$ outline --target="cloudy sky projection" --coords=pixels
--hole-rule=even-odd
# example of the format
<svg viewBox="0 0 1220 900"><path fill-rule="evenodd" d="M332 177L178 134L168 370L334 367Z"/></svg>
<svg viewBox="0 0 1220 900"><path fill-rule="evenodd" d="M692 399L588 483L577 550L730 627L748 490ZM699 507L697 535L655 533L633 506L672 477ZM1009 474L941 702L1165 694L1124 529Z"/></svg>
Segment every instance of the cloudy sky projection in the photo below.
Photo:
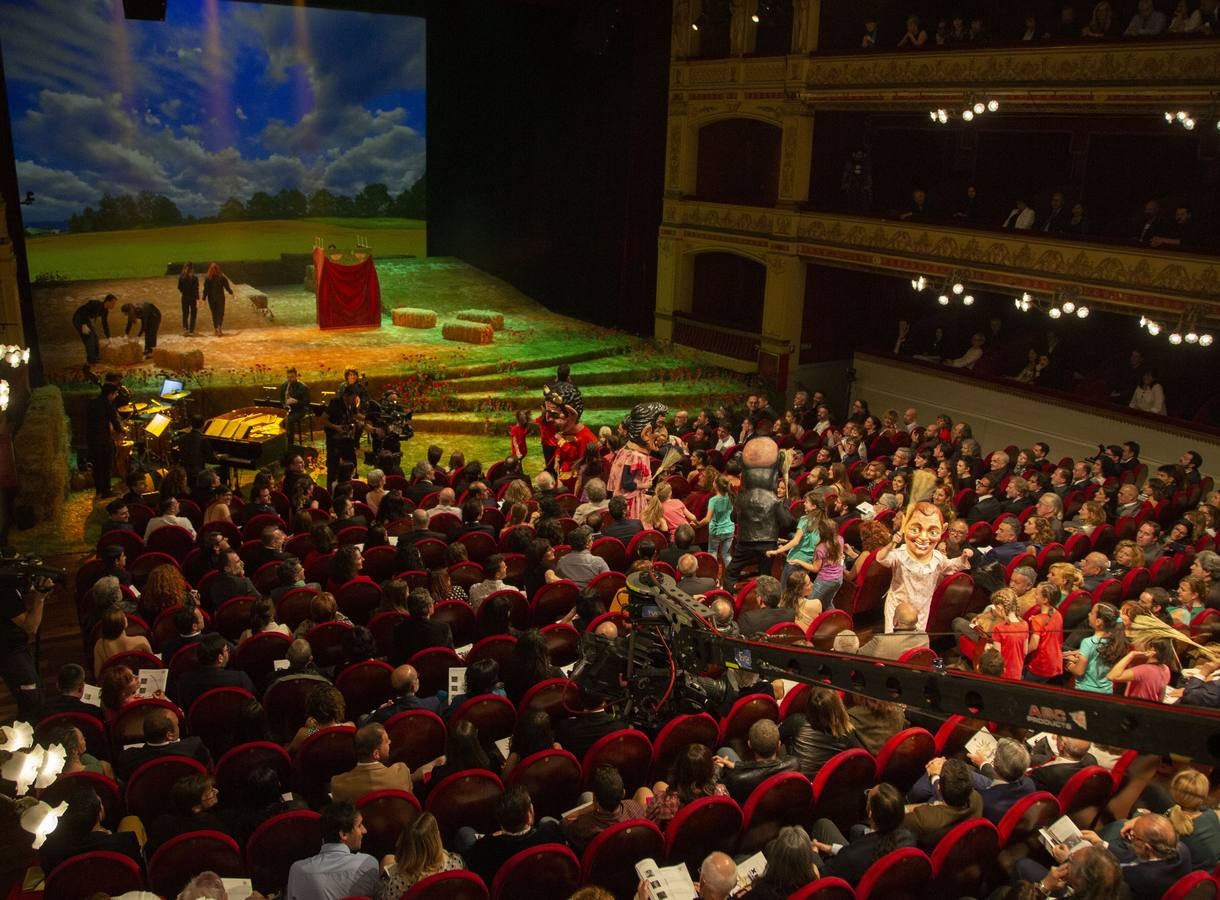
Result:
<svg viewBox="0 0 1220 900"><path fill-rule="evenodd" d="M169 197L185 215L214 216L227 198L296 188L308 195L321 188L352 197L368 184L383 183L396 195L413 184L425 170L425 23L417 18L209 0L170 0L166 22L125 21L120 0L1 0L0 27L20 192L34 191L38 204L24 209L27 223L64 221L105 194L151 192Z"/></svg>

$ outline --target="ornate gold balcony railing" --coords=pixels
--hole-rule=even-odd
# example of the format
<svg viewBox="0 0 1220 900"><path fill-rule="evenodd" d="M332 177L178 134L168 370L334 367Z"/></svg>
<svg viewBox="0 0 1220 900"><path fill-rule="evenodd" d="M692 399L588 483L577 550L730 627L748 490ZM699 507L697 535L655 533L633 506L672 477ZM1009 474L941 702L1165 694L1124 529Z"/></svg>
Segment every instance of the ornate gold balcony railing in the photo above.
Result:
<svg viewBox="0 0 1220 900"><path fill-rule="evenodd" d="M879 219L829 213L732 206L688 200L666 200L661 237L681 241L689 251L720 248L763 259L768 254L792 254L815 263L914 277L922 274L932 278L965 269L972 283L1014 293L1074 288L1094 306L1174 312L1202 304L1220 317L1220 258L1122 245L1072 241L1048 236Z"/></svg>

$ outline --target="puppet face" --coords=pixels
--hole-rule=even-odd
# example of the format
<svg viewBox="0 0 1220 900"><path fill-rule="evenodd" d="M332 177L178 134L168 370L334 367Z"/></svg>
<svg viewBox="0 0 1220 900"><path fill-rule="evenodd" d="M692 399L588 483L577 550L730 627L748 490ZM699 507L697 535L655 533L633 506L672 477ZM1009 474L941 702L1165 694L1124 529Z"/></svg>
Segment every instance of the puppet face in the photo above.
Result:
<svg viewBox="0 0 1220 900"><path fill-rule="evenodd" d="M559 404L548 399L544 403L543 413L545 421L562 434L575 434L580 428L580 415L572 406Z"/></svg>
<svg viewBox="0 0 1220 900"><path fill-rule="evenodd" d="M653 425L644 427L639 441L651 451L660 451L668 442L668 431L664 417L659 417Z"/></svg>
<svg viewBox="0 0 1220 900"><path fill-rule="evenodd" d="M943 534L944 528L940 515L914 511L905 525L904 536L909 554L918 561L925 561L930 557Z"/></svg>

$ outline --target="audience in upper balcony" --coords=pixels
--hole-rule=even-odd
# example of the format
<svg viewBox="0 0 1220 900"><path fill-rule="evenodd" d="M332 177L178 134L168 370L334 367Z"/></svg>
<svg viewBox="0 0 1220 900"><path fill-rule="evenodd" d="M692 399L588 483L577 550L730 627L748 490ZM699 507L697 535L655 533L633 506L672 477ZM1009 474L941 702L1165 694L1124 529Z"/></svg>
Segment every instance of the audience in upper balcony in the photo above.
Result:
<svg viewBox="0 0 1220 900"><path fill-rule="evenodd" d="M861 41L861 49L873 49L877 47L878 36L877 23L875 17L871 17L864 22L864 34Z"/></svg>
<svg viewBox="0 0 1220 900"><path fill-rule="evenodd" d="M1155 36L1164 33L1166 26L1166 19L1165 14L1154 8L1153 0L1139 0L1136 11L1123 35L1130 37L1138 37Z"/></svg>
<svg viewBox="0 0 1220 900"><path fill-rule="evenodd" d="M1154 234L1147 242L1153 247L1169 247L1181 249L1190 249L1196 246L1198 235L1191 208L1185 205L1176 207L1173 222L1165 226L1162 233Z"/></svg>
<svg viewBox="0 0 1220 900"><path fill-rule="evenodd" d="M930 218L927 192L922 188L916 188L912 191L910 208L899 214L899 218L903 220L921 221Z"/></svg>
<svg viewBox="0 0 1220 900"><path fill-rule="evenodd" d="M924 47L928 42L928 35L926 30L921 27L919 16L911 15L906 22L906 31L897 45L898 49L918 49Z"/></svg>
<svg viewBox="0 0 1220 900"><path fill-rule="evenodd" d="M1060 191L1054 191L1051 196L1049 209L1038 226L1038 230L1044 233L1054 234L1067 232L1070 213L1066 208L1064 194Z"/></svg>
<svg viewBox="0 0 1220 900"><path fill-rule="evenodd" d="M1018 197L1013 208L1004 222L1002 227L1007 230L1013 230L1028 231L1033 229L1036 219L1036 214L1023 198Z"/></svg>
<svg viewBox="0 0 1220 900"><path fill-rule="evenodd" d="M1201 22L1199 32L1211 36L1220 35L1220 0L1201 0L1199 12Z"/></svg>

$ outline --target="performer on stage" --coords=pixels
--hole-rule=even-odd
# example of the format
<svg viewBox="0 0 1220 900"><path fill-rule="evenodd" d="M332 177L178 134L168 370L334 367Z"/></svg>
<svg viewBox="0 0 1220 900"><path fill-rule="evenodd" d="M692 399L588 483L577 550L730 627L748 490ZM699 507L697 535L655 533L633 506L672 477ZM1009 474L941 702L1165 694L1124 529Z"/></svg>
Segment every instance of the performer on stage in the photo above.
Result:
<svg viewBox="0 0 1220 900"><path fill-rule="evenodd" d="M72 325L84 344L86 355L86 366L96 363L100 358L100 345L96 330L97 321L100 320L102 330L106 338L110 338L108 313L117 303L117 296L110 292L102 300L90 299L76 309L72 317Z"/></svg>
<svg viewBox="0 0 1220 900"><path fill-rule="evenodd" d="M353 386L349 385L341 389L328 403L319 421L325 434L327 477L328 490L338 478L341 464L347 462L356 467L356 442L362 428L362 419L360 395Z"/></svg>
<svg viewBox="0 0 1220 900"><path fill-rule="evenodd" d="M194 273L193 264L188 262L183 265L178 281L178 288L180 295L184 336L193 336L195 332L200 294L200 288L198 276Z"/></svg>
<svg viewBox="0 0 1220 900"><path fill-rule="evenodd" d="M115 442L122 437L122 426L114 402L119 389L112 383L108 382L103 384L98 395L88 401L86 405L86 441L92 467L95 486L95 495L98 499L114 497L111 482L115 458Z"/></svg>
<svg viewBox="0 0 1220 900"><path fill-rule="evenodd" d="M208 303L214 327L215 336L223 336L222 328L225 312L226 299L224 294L234 295L230 280L222 273L218 263L213 262L209 267L203 285L203 294Z"/></svg>
<svg viewBox="0 0 1220 900"><path fill-rule="evenodd" d="M582 461L587 447L597 442L597 438L591 430L579 422L583 412L583 399L580 390L569 382L557 382L544 387L544 401L542 418L554 431L556 443L553 465L558 481L565 491L572 493L579 475L578 465Z"/></svg>
<svg viewBox="0 0 1220 900"><path fill-rule="evenodd" d="M939 581L948 575L968 568L973 551L968 548L962 551L962 555L951 560L935 548L943 535L945 525L942 513L934 504L925 500L916 500L917 492L913 487L913 496L901 528L895 533L891 542L877 552L874 562L892 570L892 582L886 597L884 618L886 633L894 630L895 610L901 602L910 603L918 612L918 631L926 630L933 593Z"/></svg>
<svg viewBox="0 0 1220 900"><path fill-rule="evenodd" d="M743 445L741 483L737 500L737 532L731 560L725 572L725 583L735 583L746 565L752 561L758 564L760 574L770 574L770 561L767 551L776 549L780 535L786 535L794 528L795 522L782 498L787 495L781 453L775 441L770 436L760 435L752 438Z"/></svg>
<svg viewBox="0 0 1220 900"><path fill-rule="evenodd" d="M369 400L367 386L365 382L361 377L357 369L353 368L346 368L344 374L344 380L339 386L337 391L341 391L347 388L353 389L359 397L361 410L368 405Z"/></svg>
<svg viewBox="0 0 1220 900"><path fill-rule="evenodd" d="M295 434L299 436L299 424L305 415L309 412L310 392L308 386L298 380L298 373L295 367L289 367L286 371L286 379L279 387L279 403L288 411L282 427L289 433L290 438Z"/></svg>
<svg viewBox="0 0 1220 900"><path fill-rule="evenodd" d="M144 358L151 358L157 342L157 336L162 317L160 310L154 304L146 302L141 304L124 304L120 309L127 317L125 336L129 336L133 326L138 320L139 324L139 330L136 337L144 337Z"/></svg>
<svg viewBox="0 0 1220 900"><path fill-rule="evenodd" d="M635 406L622 422L627 435L625 445L618 450L611 465L607 486L610 495L625 497L627 504L627 518L639 519L647 502L647 495L652 484L651 453L660 451L669 439L665 421L669 410L663 403L647 402Z"/></svg>

